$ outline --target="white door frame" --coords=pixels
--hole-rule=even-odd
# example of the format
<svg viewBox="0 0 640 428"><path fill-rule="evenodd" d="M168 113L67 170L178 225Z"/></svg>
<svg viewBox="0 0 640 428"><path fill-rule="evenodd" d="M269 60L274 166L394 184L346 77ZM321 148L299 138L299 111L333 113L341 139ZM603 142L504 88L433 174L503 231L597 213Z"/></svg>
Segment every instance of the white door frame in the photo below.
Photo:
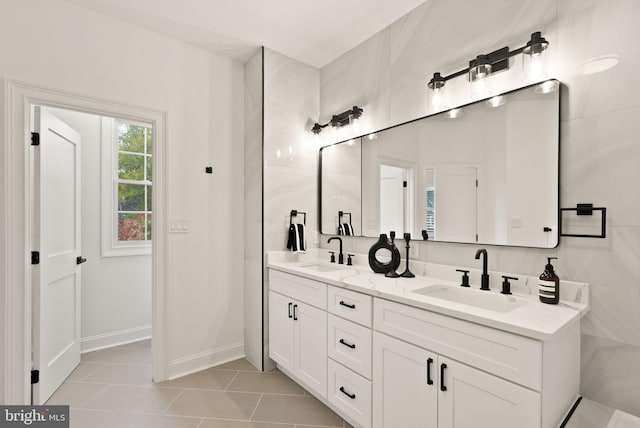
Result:
<svg viewBox="0 0 640 428"><path fill-rule="evenodd" d="M65 93L16 81L0 79L0 131L4 122L3 144L0 148L0 165L2 169L0 180L0 206L3 210L4 218L0 223L0 238L4 237L4 245L0 245L0 302L4 302L4 319L0 323L4 328L0 337L4 342L4 355L0 356L4 379L4 404L30 404L31 337L32 317L31 303L32 293L30 255L31 231L29 196L32 179L30 168L30 153L31 105L35 104L81 111L94 114L148 122L154 126L154 154L153 158L154 180L153 205L155 210L152 244L152 356L154 381L166 380L167 367L165 335L166 224L166 175L166 136L167 114L163 112Z"/></svg>

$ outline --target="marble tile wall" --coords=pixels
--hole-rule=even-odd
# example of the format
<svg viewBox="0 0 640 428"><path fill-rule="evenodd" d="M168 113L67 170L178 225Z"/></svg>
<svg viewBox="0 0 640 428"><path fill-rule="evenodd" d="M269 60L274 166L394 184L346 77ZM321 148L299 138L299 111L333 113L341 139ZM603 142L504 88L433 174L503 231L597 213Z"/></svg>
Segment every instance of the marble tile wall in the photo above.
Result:
<svg viewBox="0 0 640 428"><path fill-rule="evenodd" d="M320 70L265 48L264 53L264 139L263 143L264 207L263 223L264 243L264 251L285 250L291 209L306 212L307 247L315 247L318 228L317 179L318 167L318 145L309 130L319 115L319 102ZM264 299L264 324L265 332L264 351L268 356L268 299ZM265 271L264 291L268 291L268 276ZM269 369L274 363L265 358L265 369Z"/></svg>
<svg viewBox="0 0 640 428"><path fill-rule="evenodd" d="M360 133L372 131L429 114L426 83L434 71L448 73L464 67L469 59L505 45L517 47L525 43L532 31L541 30L550 43L549 51L552 75L564 82L561 117L561 206L574 206L579 202L590 202L608 209L607 239L562 238L556 249L489 247L490 269L532 275L541 274L546 256L558 256L557 271L563 279L591 283L592 309L582 322L581 391L584 396L636 415L640 415L640 170L640 145L637 140L640 130L640 43L640 3L636 0L493 0L478 2L459 0L431 0L322 69L320 76L320 119L324 121L334 114L356 104L364 108ZM467 266L474 266L475 246L429 242L418 244L418 259L422 261ZM585 74L585 63L601 56L615 56L619 61L613 68L594 74ZM509 72L493 77L497 88L510 89L523 85L515 65ZM363 238L345 238L347 250L366 253L374 240ZM315 174L305 175L298 171L296 189L305 188L310 191L315 185ZM471 102L465 85L452 81L455 102ZM278 217L274 212L271 230L277 230ZM302 196L294 201L307 201L309 196ZM334 135L334 141L345 139Z"/></svg>

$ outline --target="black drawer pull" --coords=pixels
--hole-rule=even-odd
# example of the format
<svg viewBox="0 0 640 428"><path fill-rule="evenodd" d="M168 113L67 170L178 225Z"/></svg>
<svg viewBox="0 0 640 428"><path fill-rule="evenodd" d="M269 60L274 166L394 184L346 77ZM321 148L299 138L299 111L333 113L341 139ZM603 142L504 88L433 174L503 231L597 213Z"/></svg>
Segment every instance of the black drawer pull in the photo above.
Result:
<svg viewBox="0 0 640 428"><path fill-rule="evenodd" d="M289 302L288 305L288 318L292 318L292 307L293 303L291 302Z"/></svg>
<svg viewBox="0 0 640 428"><path fill-rule="evenodd" d="M297 314L297 310L298 306L296 303L294 306L293 304L293 318L294 320L298 320Z"/></svg>
<svg viewBox="0 0 640 428"><path fill-rule="evenodd" d="M354 304L350 304L343 302L345 301L340 301L339 304L346 307L351 309L355 309L356 307L356 305Z"/></svg>
<svg viewBox="0 0 640 428"><path fill-rule="evenodd" d="M356 395L355 394L351 394L344 389L345 388L341 386L339 389L340 391L351 399L355 399L356 397Z"/></svg>
<svg viewBox="0 0 640 428"><path fill-rule="evenodd" d="M345 341L343 340L345 339L340 339L339 342L340 343L352 349L355 349L356 347L356 345L355 344L351 344Z"/></svg>
<svg viewBox="0 0 640 428"><path fill-rule="evenodd" d="M440 390L444 392L445 391L447 391L447 387L445 385L445 373L444 373L447 366L445 363L442 363L440 367L440 383L441 385Z"/></svg>
<svg viewBox="0 0 640 428"><path fill-rule="evenodd" d="M432 358L428 358L427 363L427 384L429 385L433 385L433 381L431 377L431 367L433 363L433 359Z"/></svg>

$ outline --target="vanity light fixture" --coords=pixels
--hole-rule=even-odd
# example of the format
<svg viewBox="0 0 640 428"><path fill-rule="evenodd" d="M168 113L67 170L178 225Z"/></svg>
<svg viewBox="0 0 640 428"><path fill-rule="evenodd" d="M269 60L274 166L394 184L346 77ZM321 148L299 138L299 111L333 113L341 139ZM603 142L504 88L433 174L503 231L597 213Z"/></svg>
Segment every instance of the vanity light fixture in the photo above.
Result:
<svg viewBox="0 0 640 428"><path fill-rule="evenodd" d="M468 67L446 76L442 76L440 72L436 72L428 83L428 87L433 91L431 106L439 109L441 102L442 90L448 80L461 76L467 75L472 88L472 95L482 95L484 82L483 79L500 71L509 69L509 59L516 55L523 54L523 65L527 71L524 73L536 74L535 78L543 76L541 74L543 66L541 62L541 55L547 49L549 44L539 31L531 34L531 38L523 47L510 51L508 47L504 47L495 51L485 54L480 54L474 59L470 61Z"/></svg>
<svg viewBox="0 0 640 428"><path fill-rule="evenodd" d="M352 109L348 110L337 115L333 115L331 119L328 123L323 124L315 123L310 131L316 135L321 133L324 128L330 125L335 128L338 128L352 123L356 126L358 119L363 115L363 110L357 106L353 106Z"/></svg>

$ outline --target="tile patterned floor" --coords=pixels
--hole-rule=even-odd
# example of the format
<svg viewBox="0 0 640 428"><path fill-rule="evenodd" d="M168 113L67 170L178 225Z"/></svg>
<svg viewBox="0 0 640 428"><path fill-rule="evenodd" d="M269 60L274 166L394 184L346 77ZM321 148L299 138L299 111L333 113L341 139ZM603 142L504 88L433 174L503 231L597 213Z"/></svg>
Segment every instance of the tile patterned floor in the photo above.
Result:
<svg viewBox="0 0 640 428"><path fill-rule="evenodd" d="M46 404L67 404L71 406L71 428L300 428L351 427L346 422L279 371L260 373L245 358L175 380L155 384L151 383L151 363L150 340L130 344L84 354L81 363Z"/></svg>

